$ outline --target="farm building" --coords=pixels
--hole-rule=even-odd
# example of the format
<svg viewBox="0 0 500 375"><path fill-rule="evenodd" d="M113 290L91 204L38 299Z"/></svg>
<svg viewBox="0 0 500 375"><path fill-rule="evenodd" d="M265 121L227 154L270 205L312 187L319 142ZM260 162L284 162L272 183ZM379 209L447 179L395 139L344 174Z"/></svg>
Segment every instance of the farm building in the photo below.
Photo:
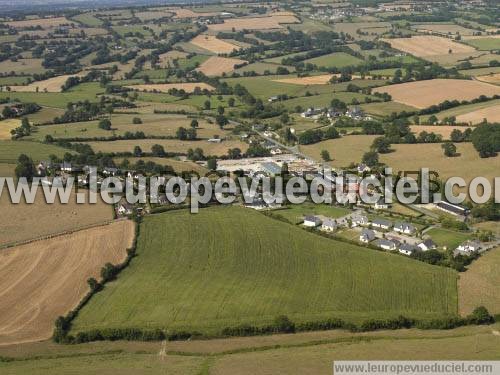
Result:
<svg viewBox="0 0 500 375"><path fill-rule="evenodd" d="M437 202L436 207L439 209L451 214L465 216L469 214L470 210L467 208L463 207L459 205L452 204L447 202L442 201L438 203Z"/></svg>

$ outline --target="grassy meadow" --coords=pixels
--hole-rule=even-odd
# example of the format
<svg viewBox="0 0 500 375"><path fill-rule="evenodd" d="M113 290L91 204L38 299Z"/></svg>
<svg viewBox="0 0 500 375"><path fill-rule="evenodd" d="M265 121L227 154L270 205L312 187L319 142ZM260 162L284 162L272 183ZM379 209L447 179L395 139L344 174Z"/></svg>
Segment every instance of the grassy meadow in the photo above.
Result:
<svg viewBox="0 0 500 375"><path fill-rule="evenodd" d="M127 327L152 327L196 330L213 334L225 327L246 323L259 325L268 323L281 313L297 321L306 321L335 316L354 321L371 317L386 317L401 314L421 318L456 314L456 273L449 269L431 266L398 256L374 251L310 234L301 229L264 216L258 212L234 207L207 208L195 215L183 210L146 217L141 225L141 232L138 239L138 255L120 275L117 281L107 284L104 291L95 295L74 321L73 333L96 328ZM245 231L227 229L244 227Z"/></svg>

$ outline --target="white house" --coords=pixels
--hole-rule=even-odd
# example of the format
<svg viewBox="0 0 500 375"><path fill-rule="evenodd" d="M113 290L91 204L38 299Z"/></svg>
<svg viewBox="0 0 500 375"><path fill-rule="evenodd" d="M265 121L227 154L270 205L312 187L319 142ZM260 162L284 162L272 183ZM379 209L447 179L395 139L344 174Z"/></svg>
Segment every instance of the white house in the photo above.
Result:
<svg viewBox="0 0 500 375"><path fill-rule="evenodd" d="M353 227L354 226L364 226L369 224L369 221L367 217L362 215L363 216L356 216L352 218Z"/></svg>
<svg viewBox="0 0 500 375"><path fill-rule="evenodd" d="M375 239L375 232L372 230L368 229L364 228L366 229L363 229L359 238L359 241L364 243L368 243L373 240Z"/></svg>
<svg viewBox="0 0 500 375"><path fill-rule="evenodd" d="M481 248L481 244L479 241L475 240L469 240L457 246L456 250L462 253L471 254L476 252L480 250Z"/></svg>
<svg viewBox="0 0 500 375"><path fill-rule="evenodd" d="M357 169L358 173L370 172L371 170L372 169L365 164L358 164Z"/></svg>
<svg viewBox="0 0 500 375"><path fill-rule="evenodd" d="M123 202L125 203L120 203L117 210L118 214L123 215L128 215L132 214L133 210L133 206L127 202Z"/></svg>
<svg viewBox="0 0 500 375"><path fill-rule="evenodd" d="M329 232L332 232L336 230L337 228L337 224L335 220L329 219L327 219L322 223L321 230Z"/></svg>
<svg viewBox="0 0 500 375"><path fill-rule="evenodd" d="M392 226L392 222L388 220L382 219L376 219L372 222L372 226L378 228L382 229L387 230Z"/></svg>
<svg viewBox="0 0 500 375"><path fill-rule="evenodd" d="M385 250L393 251L394 250L397 248L395 243L389 240L385 239L380 239L376 241L376 245L381 248Z"/></svg>
<svg viewBox="0 0 500 375"><path fill-rule="evenodd" d="M401 244L399 247L399 253L410 256L411 255L418 250L418 247L408 244Z"/></svg>
<svg viewBox="0 0 500 375"><path fill-rule="evenodd" d="M412 235L416 232L416 228L411 224L404 222L399 222L394 225L394 231L404 234Z"/></svg>
<svg viewBox="0 0 500 375"><path fill-rule="evenodd" d="M222 141L222 139L220 138L212 138L208 139L208 142L213 143L221 143Z"/></svg>
<svg viewBox="0 0 500 375"><path fill-rule="evenodd" d="M427 239L417 245L422 251L424 251L433 250L437 248L437 245L431 239Z"/></svg>
<svg viewBox="0 0 500 375"><path fill-rule="evenodd" d="M309 215L304 218L304 220L303 225L309 227L313 227L313 228L317 227L322 224L322 221L318 217Z"/></svg>

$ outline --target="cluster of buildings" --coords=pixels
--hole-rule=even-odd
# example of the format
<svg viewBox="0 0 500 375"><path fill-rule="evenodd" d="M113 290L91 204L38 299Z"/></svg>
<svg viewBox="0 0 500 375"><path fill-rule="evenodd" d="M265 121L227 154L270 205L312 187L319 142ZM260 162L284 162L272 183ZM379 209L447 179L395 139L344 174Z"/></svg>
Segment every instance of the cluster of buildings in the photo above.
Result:
<svg viewBox="0 0 500 375"><path fill-rule="evenodd" d="M310 107L300 114L302 118L314 119L318 119L324 116L331 120L336 119L343 116L350 118L357 121L368 120L372 120L371 116L365 114L365 112L359 107L356 106L350 109L349 109L344 112L332 109L322 108L318 108Z"/></svg>

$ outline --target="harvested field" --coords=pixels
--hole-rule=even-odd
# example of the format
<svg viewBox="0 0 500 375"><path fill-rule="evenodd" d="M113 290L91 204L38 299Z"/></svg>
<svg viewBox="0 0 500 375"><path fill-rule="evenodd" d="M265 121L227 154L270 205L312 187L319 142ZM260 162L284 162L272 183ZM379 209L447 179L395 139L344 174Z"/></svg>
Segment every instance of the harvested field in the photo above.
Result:
<svg viewBox="0 0 500 375"><path fill-rule="evenodd" d="M42 73L46 71L42 64L43 59L36 59L20 59L15 63L9 60L7 60L0 62L0 72L13 72L17 74L29 74Z"/></svg>
<svg viewBox="0 0 500 375"><path fill-rule="evenodd" d="M197 69L199 71L203 73L208 76L217 76L230 72L234 70L235 65L240 65L246 63L246 61L238 59L220 57L216 56L212 56L207 60L202 63Z"/></svg>
<svg viewBox="0 0 500 375"><path fill-rule="evenodd" d="M193 12L193 11L189 9L180 8L178 9L171 9L172 12L176 14L174 18L189 18L208 17L217 15L217 13L211 12L207 12L203 13Z"/></svg>
<svg viewBox="0 0 500 375"><path fill-rule="evenodd" d="M500 106L492 106L480 109L464 114L457 116L457 123L467 123L476 124L482 122L485 118L490 122L500 122Z"/></svg>
<svg viewBox="0 0 500 375"><path fill-rule="evenodd" d="M495 84L500 84L500 73L496 73L494 74L490 74L481 76L477 76L476 79L480 81Z"/></svg>
<svg viewBox="0 0 500 375"><path fill-rule="evenodd" d="M37 81L32 83L28 85L20 86L9 86L10 90L16 92L62 92L62 85L66 82L68 78L77 76L81 76L84 74L76 74L74 75L66 75L58 76L41 81Z"/></svg>
<svg viewBox="0 0 500 375"><path fill-rule="evenodd" d="M449 50L452 50L452 53L471 53L476 51L473 47L458 43L450 39L436 36L414 36L410 38L382 39L382 40L390 44L392 48L400 50L418 57L423 57L449 54Z"/></svg>
<svg viewBox="0 0 500 375"><path fill-rule="evenodd" d="M160 62L160 66L163 68L169 66L169 63L176 59L185 58L188 54L185 52L173 50L160 55L159 56Z"/></svg>
<svg viewBox="0 0 500 375"><path fill-rule="evenodd" d="M310 145L304 145L300 146L300 151L318 160L321 160L321 151L326 150L330 153L332 160L329 164L335 167L347 167L351 162L356 163L361 162L362 157L365 152L369 151L371 145L376 136L370 135L356 135L354 136L345 136L341 138L323 141Z"/></svg>
<svg viewBox="0 0 500 375"><path fill-rule="evenodd" d="M438 172L441 179L457 176L461 177L467 182L476 177L481 176L487 178L491 181L498 176L498 169L500 165L500 156L481 159L471 143L456 143L458 156L454 157L445 157L440 143L433 144L400 144L391 146L395 151L388 154L380 154L380 161L393 168L394 172L403 171L415 171L421 168L429 168Z"/></svg>
<svg viewBox="0 0 500 375"><path fill-rule="evenodd" d="M195 83L179 83L157 84L147 84L124 86L135 90L142 91L151 92L155 91L160 92L168 92L169 90L174 88L179 90L182 89L188 92L193 92L196 87L198 87L203 90L204 89L213 90L213 87L205 83L201 82Z"/></svg>
<svg viewBox="0 0 500 375"><path fill-rule="evenodd" d="M70 200L67 205L58 203L50 204L45 203L42 190L40 188L33 204L19 203L21 204L12 204L5 190L0 197L0 231L0 245L4 245L8 243L20 242L45 236L78 229L112 220L113 216L112 207L99 199L97 204L76 204L76 194Z"/></svg>
<svg viewBox="0 0 500 375"><path fill-rule="evenodd" d="M0 253L0 286L2 301L0 308L0 345L37 341L50 338L53 330L55 319L75 307L88 291L86 280L90 277L99 278L99 271L106 262L117 264L123 261L126 255L126 249L132 245L134 233L134 224L130 221L119 221L111 224L3 250Z"/></svg>
<svg viewBox="0 0 500 375"><path fill-rule="evenodd" d="M433 132L434 133L442 136L444 140L449 140L452 131L456 129L460 130L462 132L469 128L468 127L462 126L435 125L434 125L411 125L411 131L418 135L420 132L425 131L429 133Z"/></svg>
<svg viewBox="0 0 500 375"><path fill-rule="evenodd" d="M496 248L483 255L469 266L467 271L460 274L458 283L459 301L459 313L462 315L470 314L476 306L485 306L491 314L496 314L500 313L500 295L498 292L498 285L500 285L500 273L497 271L500 266L500 248Z"/></svg>
<svg viewBox="0 0 500 375"><path fill-rule="evenodd" d="M287 83L291 84L302 85L319 85L328 84L330 80L334 75L332 74L325 74L321 75L307 77L304 77L288 78L272 80L275 82Z"/></svg>
<svg viewBox="0 0 500 375"><path fill-rule="evenodd" d="M12 21L4 22L11 27L18 28L33 27L40 26L43 28L51 28L66 24L70 24L73 23L64 17L53 17L51 18L45 18L33 19L18 21Z"/></svg>
<svg viewBox="0 0 500 375"><path fill-rule="evenodd" d="M230 31L234 28L236 30L241 30L245 29L250 30L277 29L281 29L284 27L280 24L285 24L298 23L300 22L296 17L292 16L270 16L266 17L242 18L229 19L225 20L223 24L216 24L208 25L208 29L215 31Z"/></svg>
<svg viewBox="0 0 500 375"><path fill-rule="evenodd" d="M191 40L190 43L195 45L195 46L203 48L207 50L218 54L225 53L230 53L234 50L239 50L240 48L239 46L220 39L212 35L200 34Z"/></svg>
<svg viewBox="0 0 500 375"><path fill-rule="evenodd" d="M10 131L15 128L19 127L21 123L21 120L17 119L7 119L0 121L0 140L9 140L11 139L11 135Z"/></svg>
<svg viewBox="0 0 500 375"><path fill-rule="evenodd" d="M189 141L171 140L149 139L143 140L125 140L102 142L88 142L94 151L113 152L132 152L135 145L139 145L144 152L151 152L151 147L155 144L159 144L163 146L166 152L187 153L189 148L195 149L200 147L204 152L205 156L212 155L220 156L227 154L228 149L233 148L240 148L244 153L248 147L246 143L239 141L227 140L220 143L213 143L206 141Z"/></svg>
<svg viewBox="0 0 500 375"><path fill-rule="evenodd" d="M500 87L481 82L469 80L445 79L435 79L431 80L419 81L380 87L372 90L375 92L387 92L392 96L392 100L398 102L422 109L442 102L446 100L470 100L483 95L490 97L500 94Z"/></svg>
<svg viewBox="0 0 500 375"><path fill-rule="evenodd" d="M446 24L441 24L437 23L435 24L418 24L413 26L412 28L420 32L438 33L443 35L454 34L458 34L462 36L471 35L479 30L477 30L466 28L452 23Z"/></svg>

